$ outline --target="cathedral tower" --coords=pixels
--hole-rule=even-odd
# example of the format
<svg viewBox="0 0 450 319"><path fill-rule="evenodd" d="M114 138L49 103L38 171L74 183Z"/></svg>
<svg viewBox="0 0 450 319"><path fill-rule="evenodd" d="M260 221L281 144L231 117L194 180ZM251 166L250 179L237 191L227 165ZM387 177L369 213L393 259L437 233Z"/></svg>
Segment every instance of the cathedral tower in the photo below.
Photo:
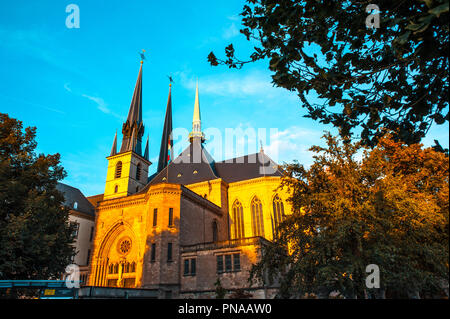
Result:
<svg viewBox="0 0 450 319"><path fill-rule="evenodd" d="M139 73L126 122L122 125L122 132L123 136L120 151L117 153L117 131L115 136L110 156L107 157L108 161L108 168L104 195L104 199L108 199L126 196L136 193L147 184L148 174L148 167L152 164L148 159L148 138L144 154L142 152L142 137L144 133L144 126L142 120L142 70L143 60L141 63Z"/></svg>
<svg viewBox="0 0 450 319"><path fill-rule="evenodd" d="M195 98L194 110L192 126L192 131L189 135L189 139L191 143L195 140L197 140L202 143L205 141L205 137L201 129L200 107L199 102L198 82L197 80Z"/></svg>

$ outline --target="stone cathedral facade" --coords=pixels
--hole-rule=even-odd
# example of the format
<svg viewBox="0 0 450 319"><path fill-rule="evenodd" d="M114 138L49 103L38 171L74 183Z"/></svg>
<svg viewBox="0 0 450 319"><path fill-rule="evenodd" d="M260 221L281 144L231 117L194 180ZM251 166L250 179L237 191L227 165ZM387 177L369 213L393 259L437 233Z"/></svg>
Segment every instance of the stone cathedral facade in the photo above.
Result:
<svg viewBox="0 0 450 319"><path fill-rule="evenodd" d="M89 268L88 286L137 288L156 289L161 298L206 298L214 296L216 280L230 293L237 289L245 289L255 298L272 298L275 287L265 287L260 282L250 286L247 280L251 266L259 259L261 246L273 239L277 226L290 210L287 191L277 189L280 184L282 174L277 165L262 150L258 153L223 161L216 162L204 147L205 138L201 128L200 109L197 84L194 107L193 126L188 147L175 157L171 152L172 109L170 88L157 173L149 177L149 147L148 138L144 151L141 146L145 128L142 119L142 61L127 119L122 128L123 136L119 150L116 134L108 161L107 174L104 193L88 198L95 207L95 231Z"/></svg>

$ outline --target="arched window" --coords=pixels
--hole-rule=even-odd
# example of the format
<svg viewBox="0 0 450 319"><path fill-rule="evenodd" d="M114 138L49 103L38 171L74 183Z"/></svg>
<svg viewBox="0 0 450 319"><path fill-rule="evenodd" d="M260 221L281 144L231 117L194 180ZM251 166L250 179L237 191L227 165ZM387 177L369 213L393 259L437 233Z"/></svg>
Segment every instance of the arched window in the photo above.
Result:
<svg viewBox="0 0 450 319"><path fill-rule="evenodd" d="M234 238L236 239L245 237L244 226L243 208L241 203L237 200L236 200L233 205L232 209L233 215L234 234Z"/></svg>
<svg viewBox="0 0 450 319"><path fill-rule="evenodd" d="M255 196L252 201L251 203L252 215L252 224L253 236L260 236L264 237L264 226L263 217L262 204L258 197Z"/></svg>
<svg viewBox="0 0 450 319"><path fill-rule="evenodd" d="M117 274L119 270L119 264L117 263L115 264L114 265L114 272L112 273Z"/></svg>
<svg viewBox="0 0 450 319"><path fill-rule="evenodd" d="M122 169L122 162L120 161L116 164L115 177L115 178L119 178L121 177Z"/></svg>
<svg viewBox="0 0 450 319"><path fill-rule="evenodd" d="M73 205L73 208L76 210L78 207L78 202L75 201Z"/></svg>
<svg viewBox="0 0 450 319"><path fill-rule="evenodd" d="M130 271L130 264L128 261L127 263L125 263L124 267L124 271L122 272L126 273L129 273Z"/></svg>
<svg viewBox="0 0 450 319"><path fill-rule="evenodd" d="M213 242L217 242L218 240L218 227L217 222L215 219L212 224L212 228Z"/></svg>
<svg viewBox="0 0 450 319"><path fill-rule="evenodd" d="M141 165L139 162L137 165L136 176L136 180L139 181L141 177Z"/></svg>
<svg viewBox="0 0 450 319"><path fill-rule="evenodd" d="M118 185L115 185L115 187L114 192L117 193L118 191Z"/></svg>
<svg viewBox="0 0 450 319"><path fill-rule="evenodd" d="M273 219L274 227L273 233L274 237L275 237L277 233L277 229L280 223L283 221L284 217L284 207L283 202L279 196L280 195L276 194L273 199L273 213L274 221Z"/></svg>
<svg viewBox="0 0 450 319"><path fill-rule="evenodd" d="M130 268L130 272L134 273L136 270L136 263L134 262L132 262Z"/></svg>
<svg viewBox="0 0 450 319"><path fill-rule="evenodd" d="M111 274L113 274L114 270L114 264L110 264L108 269L108 273Z"/></svg>

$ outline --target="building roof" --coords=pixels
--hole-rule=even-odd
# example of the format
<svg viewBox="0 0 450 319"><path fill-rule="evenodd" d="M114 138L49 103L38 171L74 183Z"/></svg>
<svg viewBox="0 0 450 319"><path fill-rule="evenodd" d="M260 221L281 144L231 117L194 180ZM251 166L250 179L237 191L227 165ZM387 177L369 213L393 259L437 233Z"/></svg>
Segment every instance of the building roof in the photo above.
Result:
<svg viewBox="0 0 450 319"><path fill-rule="evenodd" d="M159 173L156 175L152 175L149 184L152 185L164 182L175 183L185 185L196 183L209 180L217 179L218 177L215 172L214 161L211 156L207 151L199 140L194 140L182 153Z"/></svg>
<svg viewBox="0 0 450 319"><path fill-rule="evenodd" d="M278 166L269 156L262 152L235 158L219 162L215 162L209 153L198 139L195 139L178 157L159 173L150 176L149 181L151 185L164 182L175 183L186 185L221 178L226 182L229 183L252 179L267 176L281 176L283 175Z"/></svg>
<svg viewBox="0 0 450 319"><path fill-rule="evenodd" d="M73 187L62 183L58 183L56 187L59 191L63 193L65 198L64 205L70 209L92 216L95 216L95 208L79 189Z"/></svg>
<svg viewBox="0 0 450 319"><path fill-rule="evenodd" d="M278 166L272 159L263 152L252 154L215 163L215 168L218 176L228 183L236 182L246 180L267 176L281 176L283 175Z"/></svg>

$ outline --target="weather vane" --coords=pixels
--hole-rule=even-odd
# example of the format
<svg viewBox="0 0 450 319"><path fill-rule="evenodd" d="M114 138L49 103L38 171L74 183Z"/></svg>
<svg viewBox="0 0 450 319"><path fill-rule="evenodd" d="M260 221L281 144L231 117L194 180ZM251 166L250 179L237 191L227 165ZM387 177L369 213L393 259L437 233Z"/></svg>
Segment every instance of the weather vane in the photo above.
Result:
<svg viewBox="0 0 450 319"><path fill-rule="evenodd" d="M168 79L169 77L170 87L174 81L173 80L172 76L167 75Z"/></svg>
<svg viewBox="0 0 450 319"><path fill-rule="evenodd" d="M139 52L141 58L141 62L142 64L144 59L145 61L145 54L144 56L145 50L142 50L142 52Z"/></svg>

